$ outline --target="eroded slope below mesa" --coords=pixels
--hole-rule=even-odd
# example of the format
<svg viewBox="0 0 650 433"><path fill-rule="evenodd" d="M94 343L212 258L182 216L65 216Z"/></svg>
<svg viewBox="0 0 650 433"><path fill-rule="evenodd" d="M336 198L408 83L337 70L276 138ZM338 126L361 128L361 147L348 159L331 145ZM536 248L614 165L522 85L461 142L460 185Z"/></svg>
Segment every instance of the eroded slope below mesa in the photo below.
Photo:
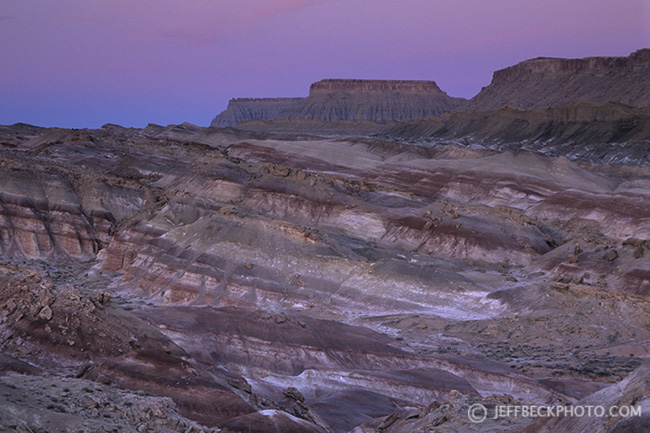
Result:
<svg viewBox="0 0 650 433"><path fill-rule="evenodd" d="M400 142L430 148L451 144L474 149L490 149L502 151L519 149L538 152L553 157L564 156L571 160L599 164L650 165L650 109L632 107L617 103L578 102L546 109L521 110L509 107L476 112L463 112L449 113L424 119L393 122L384 125L368 122L326 122L313 120L293 121L249 121L236 127L249 132L286 134L291 132L336 137L364 136Z"/></svg>
<svg viewBox="0 0 650 433"><path fill-rule="evenodd" d="M450 410L497 398L532 403L570 404L624 378L648 356L650 272L648 169L593 166L524 151L475 150L449 145L433 149L374 139L340 139L185 126L126 129L111 125L99 130L50 130L18 125L2 128L0 169L2 332L2 371L73 376L125 393L110 398L135 401L129 390L173 399L144 402L208 426L234 432L405 431L436 421L464 432L472 426L462 413ZM513 431L526 425L519 422L490 424L494 431Z"/></svg>

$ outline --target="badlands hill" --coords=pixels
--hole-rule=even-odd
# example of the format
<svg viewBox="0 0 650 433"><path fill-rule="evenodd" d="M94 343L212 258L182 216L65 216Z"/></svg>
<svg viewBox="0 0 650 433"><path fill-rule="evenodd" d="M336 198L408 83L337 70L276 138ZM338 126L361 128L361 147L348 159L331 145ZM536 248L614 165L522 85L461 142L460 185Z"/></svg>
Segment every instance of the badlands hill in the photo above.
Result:
<svg viewBox="0 0 650 433"><path fill-rule="evenodd" d="M433 148L362 137L330 138L183 125L129 130L112 124L97 130L46 129L22 125L0 127L0 431L54 431L52 425L71 431L112 431L122 424L126 431L205 431L274 433L480 431L499 433L540 430L534 419L489 420L479 431L466 415L469 405L479 402L493 408L496 403L564 405L582 401L620 401L647 406L647 369L633 373L650 354L650 189L648 168L582 164L525 151L482 150L453 145ZM644 431L648 416L623 420L593 419L588 430L601 432ZM545 432L584 431L582 424L565 431L548 422Z"/></svg>
<svg viewBox="0 0 650 433"><path fill-rule="evenodd" d="M232 126L251 119L268 120L282 119L291 120L354 121L369 121L384 123L395 120L420 118L453 110L466 101L461 98L452 98L442 91L434 81L324 79L311 85L308 98L275 98L235 99L230 101L228 108L212 121L211 126Z"/></svg>
<svg viewBox="0 0 650 433"><path fill-rule="evenodd" d="M480 111L509 106L521 109L533 109L544 108L581 101L587 101L604 103L617 102L636 107L650 106L650 49L642 49L633 53L628 57L590 57L581 59L539 58L524 61L515 65L495 72L491 84L483 89L463 107L463 111Z"/></svg>

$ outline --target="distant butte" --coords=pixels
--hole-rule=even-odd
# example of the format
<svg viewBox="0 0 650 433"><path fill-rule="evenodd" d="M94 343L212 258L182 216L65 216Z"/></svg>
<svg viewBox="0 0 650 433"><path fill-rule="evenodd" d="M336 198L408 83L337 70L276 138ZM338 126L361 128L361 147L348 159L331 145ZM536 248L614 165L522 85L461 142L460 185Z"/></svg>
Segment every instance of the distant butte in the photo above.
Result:
<svg viewBox="0 0 650 433"><path fill-rule="evenodd" d="M296 104L288 107L279 114L278 119L338 121L371 121L379 123L386 123L391 121L421 118L432 115L439 115L447 111L451 111L464 103L466 99L449 97L434 81L374 80L357 80L325 79L311 85L309 96Z"/></svg>
<svg viewBox="0 0 650 433"><path fill-rule="evenodd" d="M310 86L310 96L335 92L358 93L378 93L387 92L413 94L429 93L433 95L440 95L444 93L434 81L404 80L372 80L350 79L324 79L315 83Z"/></svg>
<svg viewBox="0 0 650 433"><path fill-rule="evenodd" d="M543 57L527 60L495 72L491 84L470 100L448 96L434 81L393 80L326 79L313 83L310 88L309 96L304 98L237 98L230 101L226 110L218 115L210 124L214 127L234 126L246 120L306 120L332 122L343 121L387 123L393 121L420 119L430 116L438 116L446 112L470 112L491 110L506 107L526 110L541 109L580 102L619 103L635 107L650 107L650 49L639 49L627 57L590 57L579 59L549 58Z"/></svg>
<svg viewBox="0 0 650 433"><path fill-rule="evenodd" d="M617 102L636 107L650 106L650 49L641 49L626 57L589 57L581 59L546 58L535 58L495 72L491 84L483 89L463 107L463 111L481 111L508 106L521 109L544 109L550 107L583 101L604 103Z"/></svg>
<svg viewBox="0 0 650 433"><path fill-rule="evenodd" d="M233 126L238 124L245 120L257 119L260 120L275 120L280 112L287 107L300 101L305 98L235 98L230 100L227 109L218 115L211 123L211 127L224 127Z"/></svg>
<svg viewBox="0 0 650 433"><path fill-rule="evenodd" d="M233 126L247 120L274 120L278 119L289 120L356 121L371 121L379 123L385 123L396 120L406 120L441 114L454 109L465 103L466 99L449 97L434 81L335 79L324 79L311 85L308 98L278 98L234 99L230 101L227 109L216 117L210 125L214 127Z"/></svg>

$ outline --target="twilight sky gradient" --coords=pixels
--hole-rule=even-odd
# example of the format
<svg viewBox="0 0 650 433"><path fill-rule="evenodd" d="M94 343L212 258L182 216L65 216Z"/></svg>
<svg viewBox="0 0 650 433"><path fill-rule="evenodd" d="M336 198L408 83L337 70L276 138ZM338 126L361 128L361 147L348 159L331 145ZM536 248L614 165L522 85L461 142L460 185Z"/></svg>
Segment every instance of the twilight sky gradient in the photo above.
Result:
<svg viewBox="0 0 650 433"><path fill-rule="evenodd" d="M625 56L642 47L650 47L650 0L179 0L0 0L0 125L22 122L45 126L98 128L107 122L143 128L149 122L165 125L187 121L204 126L234 97L306 96L310 83L325 78L432 79L451 96L472 97L491 81L492 71L535 57Z"/></svg>

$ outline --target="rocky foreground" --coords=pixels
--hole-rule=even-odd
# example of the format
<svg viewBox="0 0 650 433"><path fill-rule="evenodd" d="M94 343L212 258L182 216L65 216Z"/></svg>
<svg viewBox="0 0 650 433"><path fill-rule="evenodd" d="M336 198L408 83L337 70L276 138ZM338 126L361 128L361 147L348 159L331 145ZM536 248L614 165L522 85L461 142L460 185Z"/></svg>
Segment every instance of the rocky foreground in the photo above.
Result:
<svg viewBox="0 0 650 433"><path fill-rule="evenodd" d="M199 128L191 125L129 129L108 125L98 130L45 129L22 124L0 128L0 431L190 431L255 432L421 432L646 431L650 415L646 360L650 347L650 170L644 160L632 165L614 165L594 154L591 164L524 150L399 142L373 137L308 135L308 131L272 133L242 129ZM475 403L520 405L625 404L649 409L640 416L626 417L532 419L519 417L472 423L467 410Z"/></svg>

